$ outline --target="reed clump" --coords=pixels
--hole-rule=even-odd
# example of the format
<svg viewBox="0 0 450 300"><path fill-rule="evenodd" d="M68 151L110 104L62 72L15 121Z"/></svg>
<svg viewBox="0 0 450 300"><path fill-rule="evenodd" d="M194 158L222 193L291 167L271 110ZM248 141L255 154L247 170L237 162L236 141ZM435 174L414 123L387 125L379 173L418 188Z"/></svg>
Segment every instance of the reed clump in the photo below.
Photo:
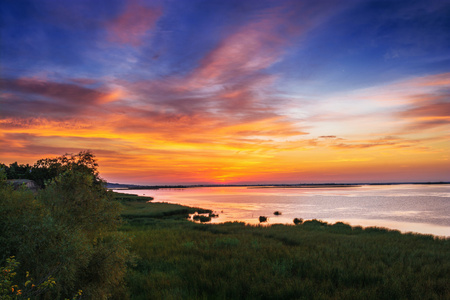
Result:
<svg viewBox="0 0 450 300"><path fill-rule="evenodd" d="M294 218L293 223L296 225L302 224L303 223L303 219L301 218Z"/></svg>
<svg viewBox="0 0 450 300"><path fill-rule="evenodd" d="M192 220L199 221L202 223L208 222L211 221L211 217L210 216L198 215L194 215Z"/></svg>

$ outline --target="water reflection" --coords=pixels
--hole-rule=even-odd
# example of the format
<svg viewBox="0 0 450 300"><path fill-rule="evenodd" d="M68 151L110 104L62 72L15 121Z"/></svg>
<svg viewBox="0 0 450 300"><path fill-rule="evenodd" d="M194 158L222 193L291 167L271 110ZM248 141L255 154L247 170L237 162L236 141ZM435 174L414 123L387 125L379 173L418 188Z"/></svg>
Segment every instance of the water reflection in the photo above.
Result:
<svg viewBox="0 0 450 300"><path fill-rule="evenodd" d="M260 215L268 217L268 224L281 223L293 224L293 218L314 219L319 219L329 222L343 221L352 225L371 226L380 226L399 230L439 235L450 236L450 185L382 185L378 186L366 186L339 188L262 188L228 187L173 189L121 191L154 197L156 202L166 202L211 209L220 216L212 218L211 222L216 223L231 221L241 221L253 224L258 224ZM274 215L274 211L281 211L282 215Z"/></svg>

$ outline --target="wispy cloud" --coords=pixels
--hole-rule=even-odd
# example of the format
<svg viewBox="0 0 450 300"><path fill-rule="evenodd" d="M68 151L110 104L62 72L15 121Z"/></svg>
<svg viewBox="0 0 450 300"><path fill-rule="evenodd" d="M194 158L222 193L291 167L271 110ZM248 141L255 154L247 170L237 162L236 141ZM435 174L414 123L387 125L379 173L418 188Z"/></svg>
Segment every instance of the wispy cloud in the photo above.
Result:
<svg viewBox="0 0 450 300"><path fill-rule="evenodd" d="M384 165L390 165L392 170L417 170L420 163L443 172L440 166L449 147L450 76L444 65L427 69L430 61L445 61L446 52L420 57L431 46L419 43L432 32L439 35L441 43L449 34L429 30L440 27L442 15L436 3L418 12L416 4L403 11L404 3L380 5L374 12L372 2L300 1L159 1L106 1L58 3L44 1L35 11L25 10L20 2L10 1L11 10L0 11L5 24L6 58L2 62L0 125L0 155L11 162L16 156L28 161L46 156L91 149L100 157L103 170L111 178L129 178L141 182L204 182L215 180L269 181L276 176L281 182L302 179L327 180L346 174L350 177L363 172L382 175ZM409 23L428 15L431 23L421 23L426 31L410 30ZM401 37L415 43L411 53L402 43L381 44ZM410 54L418 61L406 63ZM22 9L26 15L13 19Z"/></svg>
<svg viewBox="0 0 450 300"><path fill-rule="evenodd" d="M99 89L85 87L74 83L66 83L54 82L46 80L40 80L33 78L24 78L16 79L0 78L0 84L5 92L0 96L3 108L0 114L4 117L27 117L34 118L38 117L53 118L75 117L84 112L91 112L93 108L100 104L117 100L121 95L119 90L103 91Z"/></svg>
<svg viewBox="0 0 450 300"><path fill-rule="evenodd" d="M122 44L127 44L133 46L138 46L142 44L144 39L150 31L155 29L158 20L162 14L161 8L157 7L148 7L145 2L137 0L131 0L126 2L124 11L120 13L117 17L110 21L108 23L106 28L108 32L108 37L110 41Z"/></svg>

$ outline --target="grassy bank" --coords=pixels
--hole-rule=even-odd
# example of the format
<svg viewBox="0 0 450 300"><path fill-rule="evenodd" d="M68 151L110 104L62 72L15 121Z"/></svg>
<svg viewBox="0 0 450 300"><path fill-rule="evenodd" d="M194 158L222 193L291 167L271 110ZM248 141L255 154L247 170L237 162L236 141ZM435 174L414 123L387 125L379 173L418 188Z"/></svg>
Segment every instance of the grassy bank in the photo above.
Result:
<svg viewBox="0 0 450 300"><path fill-rule="evenodd" d="M266 227L250 226L240 223L230 223L214 225L192 223L183 219L187 210L191 212L197 210L176 205L139 202L135 201L124 201L125 209L123 216L130 222L121 229L133 236L132 249L138 257L135 266L128 268L127 285L132 299L450 299L450 241L423 235L407 234L374 228L351 227L342 223L332 225L317 221L307 221L300 225L275 225Z"/></svg>
<svg viewBox="0 0 450 300"><path fill-rule="evenodd" d="M115 199L122 203L123 208L122 217L126 220L128 224L139 225L143 225L158 222L163 218L170 219L185 220L189 215L196 212L201 213L211 213L212 211L206 209L191 207L175 204L156 202L157 203L150 202L154 199L151 197L143 197L131 194L119 193L115 193Z"/></svg>

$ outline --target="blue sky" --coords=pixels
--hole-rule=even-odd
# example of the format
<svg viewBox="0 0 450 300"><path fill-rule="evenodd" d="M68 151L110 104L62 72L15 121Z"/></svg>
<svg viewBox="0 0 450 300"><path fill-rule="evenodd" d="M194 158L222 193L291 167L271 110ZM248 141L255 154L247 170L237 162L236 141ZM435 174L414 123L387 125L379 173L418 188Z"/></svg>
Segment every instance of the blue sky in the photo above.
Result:
<svg viewBox="0 0 450 300"><path fill-rule="evenodd" d="M143 1L41 1L5 0L0 5L0 78L1 96L0 122L2 142L0 156L5 163L16 161L31 163L37 158L90 149L99 157L103 173L108 180L148 183L240 182L354 181L361 178L366 181L449 180L448 164L450 109L450 1ZM294 166L288 163L293 160L299 163Z"/></svg>

